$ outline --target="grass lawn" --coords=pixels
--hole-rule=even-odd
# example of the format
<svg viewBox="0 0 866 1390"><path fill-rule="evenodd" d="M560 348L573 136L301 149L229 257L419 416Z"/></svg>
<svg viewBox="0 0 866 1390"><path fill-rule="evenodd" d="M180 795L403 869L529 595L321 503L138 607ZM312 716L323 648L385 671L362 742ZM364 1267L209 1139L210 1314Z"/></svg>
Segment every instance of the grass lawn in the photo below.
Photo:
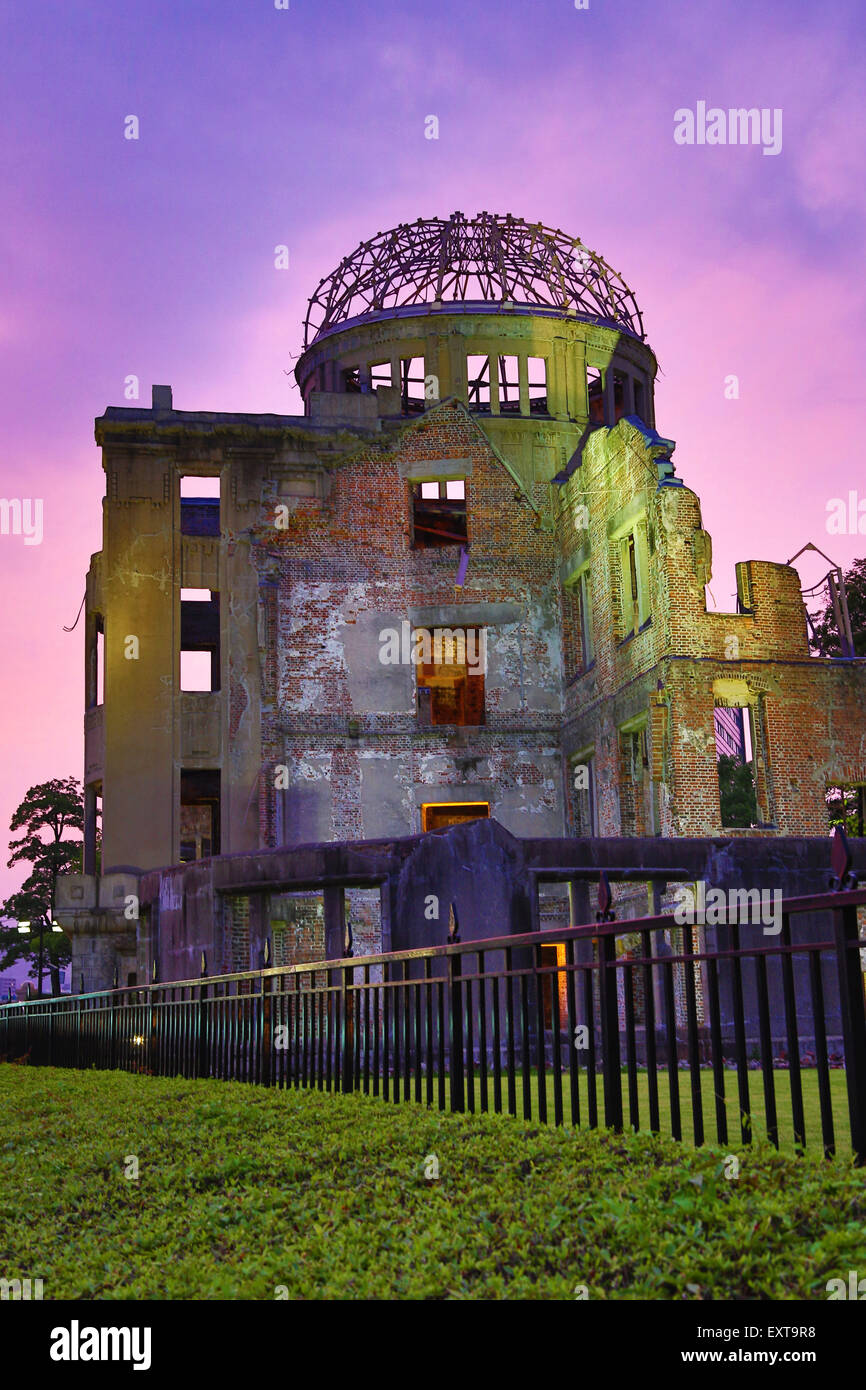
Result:
<svg viewBox="0 0 866 1390"><path fill-rule="evenodd" d="M847 1161L852 1154L845 1070L838 1068L829 1072L831 1100L837 1154ZM823 1145L817 1071L804 1069L801 1074L807 1149L823 1154ZM780 1148L794 1150L789 1072L780 1069L773 1072ZM725 1069L723 1105L727 1119L728 1143L732 1151L742 1146L737 1072ZM700 1069L705 1141L718 1142L714 1078L710 1068ZM765 1101L761 1071L749 1071L749 1092L753 1139L766 1138ZM682 1138L688 1145L694 1142L690 1072L678 1070ZM659 1123L661 1134L671 1135L671 1092L667 1071L658 1071ZM648 1073L637 1071L639 1129L650 1129ZM588 1087L585 1069L578 1072L579 1125L588 1126ZM571 1125L570 1077L564 1073L562 1085L563 1121ZM552 1124L554 1116L554 1084L549 1072L546 1077L547 1119ZM627 1072L622 1071L623 1120L628 1128L630 1115ZM533 1072L530 1086L531 1116L539 1118L537 1073ZM595 1082L599 1122L604 1123L604 1100L603 1083L600 1073ZM516 1077L516 1114L523 1116L523 1077ZM476 1111L481 1109L481 1088L476 1069L474 1090ZM494 1100L492 1077L488 1077L488 1107L492 1111ZM502 1107L507 1108L507 1085L503 1076Z"/></svg>
<svg viewBox="0 0 866 1390"><path fill-rule="evenodd" d="M573 1299L582 1284L591 1299L826 1298L826 1281L866 1267L866 1173L839 1162L781 1156L762 1144L740 1154L739 1178L725 1178L723 1149L690 1149L664 1138L539 1127L506 1117L450 1115L359 1096L269 1090L237 1084L0 1065L0 1277L43 1278L45 1299L274 1299L278 1285L300 1299ZM438 1160L439 1181L424 1178L430 1155ZM139 1179L125 1177L130 1154L138 1156Z"/></svg>

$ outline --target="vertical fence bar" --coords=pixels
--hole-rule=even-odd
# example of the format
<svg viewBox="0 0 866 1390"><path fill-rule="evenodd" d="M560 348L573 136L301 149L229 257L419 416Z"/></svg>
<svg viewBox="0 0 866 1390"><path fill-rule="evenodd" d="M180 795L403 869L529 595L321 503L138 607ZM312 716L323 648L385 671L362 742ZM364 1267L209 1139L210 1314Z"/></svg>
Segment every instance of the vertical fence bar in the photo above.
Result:
<svg viewBox="0 0 866 1390"><path fill-rule="evenodd" d="M537 942L533 949L533 963L534 973L533 980L535 996L535 1045L537 1064L537 1100L539 1122L547 1123L547 1096L544 997L544 981L548 978L543 971L543 946Z"/></svg>
<svg viewBox="0 0 866 1390"><path fill-rule="evenodd" d="M520 1022L521 1044L523 1117L529 1121L532 1117L530 1031L530 1024L528 1000L528 976L525 969L521 969L519 976Z"/></svg>
<svg viewBox="0 0 866 1390"><path fill-rule="evenodd" d="M426 1091L426 1103L428 1107L432 1107L433 1101L433 1000L432 967L430 958L425 956L424 965L424 1003L425 1037Z"/></svg>
<svg viewBox="0 0 866 1390"><path fill-rule="evenodd" d="M436 986L437 998L438 1057L437 1076L437 1101L439 1110L443 1112L446 1108L446 1047L445 1040L446 1036L445 1021L445 983L444 979L439 979Z"/></svg>
<svg viewBox="0 0 866 1390"><path fill-rule="evenodd" d="M587 1060L586 1064L587 1080L587 1101L588 1123L591 1129L598 1128L597 1071L595 1017L593 993L593 982L596 952L594 947L593 954L593 969L587 965L583 969L584 991L584 1008L588 1031L587 1042Z"/></svg>
<svg viewBox="0 0 866 1390"><path fill-rule="evenodd" d="M463 1001L461 980L462 970L462 957L458 951L452 951L448 956L449 1033L450 1053L449 1064L450 1086L450 1109L461 1114L465 1108L463 1054L464 1050L463 1027Z"/></svg>
<svg viewBox="0 0 866 1390"><path fill-rule="evenodd" d="M354 1016L353 967L343 965L341 972L341 1010L343 1021L342 1075L342 1091L347 1092L354 1090Z"/></svg>
<svg viewBox="0 0 866 1390"><path fill-rule="evenodd" d="M577 969L575 940L571 937L566 944L566 984L567 1006L570 1106L571 1126L580 1126L580 1114L577 1021Z"/></svg>
<svg viewBox="0 0 866 1390"><path fill-rule="evenodd" d="M731 961L733 1018L738 1084L738 1094L740 1113L741 1139L744 1145L751 1145L752 1135L751 1108L749 1089L745 1026L744 1001L742 982L742 964L739 954L740 946L739 929L736 924L731 924L732 951L736 952Z"/></svg>
<svg viewBox="0 0 866 1390"><path fill-rule="evenodd" d="M670 1097L671 1131L673 1138L677 1140L682 1139L678 1064L678 1044L676 1022L673 975L674 967L673 960L663 960L662 970L668 1076Z"/></svg>
<svg viewBox="0 0 866 1390"><path fill-rule="evenodd" d="M498 973L494 971L491 983L492 1058L493 1064L493 1078L494 1112L498 1114L502 1113L502 1078L500 996L500 981Z"/></svg>
<svg viewBox="0 0 866 1390"><path fill-rule="evenodd" d="M411 986L408 982L408 962L403 960L401 970L401 975L403 1046L403 1097L404 1101L409 1101L411 1094L411 1078L410 1074L412 1057L411 1038Z"/></svg>
<svg viewBox="0 0 866 1390"><path fill-rule="evenodd" d="M506 1004L506 1048L508 1114L516 1115L515 1045L514 1025L513 970L513 954L511 948L505 949L506 974L505 988Z"/></svg>
<svg viewBox="0 0 866 1390"><path fill-rule="evenodd" d="M710 1031L717 1138L720 1144L728 1144L727 1117L725 1099L724 1062L721 1029L718 971L716 959L711 955L707 962L707 979Z"/></svg>
<svg viewBox="0 0 866 1390"><path fill-rule="evenodd" d="M770 1017L766 953L759 949L755 957L762 1076L764 1095L767 1136L771 1144L778 1149L779 1145L773 1062L772 1034Z"/></svg>
<svg viewBox="0 0 866 1390"><path fill-rule="evenodd" d="M687 1040L692 1102L694 1143L697 1148L704 1144L704 1129L698 1030L694 949L694 941L690 923L682 926L685 963L684 969L687 1028Z"/></svg>
<svg viewBox="0 0 866 1390"><path fill-rule="evenodd" d="M855 1166L866 1165L866 1010L856 906L852 904L834 912L834 930L847 1089L851 1136Z"/></svg>
<svg viewBox="0 0 866 1390"><path fill-rule="evenodd" d="M824 1153L826 1159L832 1159L835 1154L835 1136L827 1050L827 1042L824 1012L820 954L818 950L810 950L809 956L810 990L812 1004L816 1065L818 1075L819 1095Z"/></svg>
<svg viewBox="0 0 866 1390"><path fill-rule="evenodd" d="M560 1009L560 982L559 947L556 946L556 968L552 977L551 992L552 1054L553 1085L554 1093L554 1124L560 1127L563 1123L563 1111Z"/></svg>
<svg viewBox="0 0 866 1390"><path fill-rule="evenodd" d="M623 1122L617 981L616 970L616 939L612 932L603 932L599 937L600 1003L600 1018L602 1038L602 1057L605 1115L605 1126L621 1133Z"/></svg>
<svg viewBox="0 0 866 1390"><path fill-rule="evenodd" d="M790 921L789 915L784 913L782 922L781 943L784 953L781 958L781 963L790 1091L794 1140L795 1148L801 1150L805 1148L806 1137L796 1009L796 1002Z"/></svg>
<svg viewBox="0 0 866 1390"><path fill-rule="evenodd" d="M655 956L651 930L643 930L641 934L641 947L645 963L643 967L645 1027L645 1040L650 1131L657 1134L660 1130L656 1033L657 1024L655 1006L653 962Z"/></svg>
<svg viewBox="0 0 866 1390"><path fill-rule="evenodd" d="M420 1104L422 1100L422 989L420 982L416 980L412 985L413 995L414 1063L414 1099L416 1103Z"/></svg>
<svg viewBox="0 0 866 1390"><path fill-rule="evenodd" d="M370 981L371 977L370 966L366 964L363 971L364 987L364 1050L363 1073L363 1089L365 1096L370 1094L370 1040L371 998Z"/></svg>
<svg viewBox="0 0 866 1390"><path fill-rule="evenodd" d="M467 1107L470 1113L475 1113L474 1043L474 1035L473 1020L474 1016L473 997L473 981L470 974L464 986L465 1006L465 1029L466 1083Z"/></svg>
<svg viewBox="0 0 866 1390"><path fill-rule="evenodd" d="M483 951L478 951L479 979L479 1045L480 1067L480 1108L482 1113L486 1113L488 1109L488 1041L487 1018L487 986L485 960L485 955Z"/></svg>

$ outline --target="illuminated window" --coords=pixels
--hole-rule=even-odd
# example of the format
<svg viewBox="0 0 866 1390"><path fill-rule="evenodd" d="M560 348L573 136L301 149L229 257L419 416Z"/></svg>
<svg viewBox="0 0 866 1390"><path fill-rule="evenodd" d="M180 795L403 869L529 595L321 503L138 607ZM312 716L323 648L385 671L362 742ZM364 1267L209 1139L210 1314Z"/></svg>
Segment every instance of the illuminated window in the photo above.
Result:
<svg viewBox="0 0 866 1390"><path fill-rule="evenodd" d="M428 634L428 649L421 654L431 656L429 662L420 662L416 670L419 722L434 725L482 726L485 722L486 630L477 628L459 629L434 628Z"/></svg>
<svg viewBox="0 0 866 1390"><path fill-rule="evenodd" d="M489 803L452 802L448 803L430 803L422 805L421 810L422 831L428 831L476 819L489 818L490 812Z"/></svg>

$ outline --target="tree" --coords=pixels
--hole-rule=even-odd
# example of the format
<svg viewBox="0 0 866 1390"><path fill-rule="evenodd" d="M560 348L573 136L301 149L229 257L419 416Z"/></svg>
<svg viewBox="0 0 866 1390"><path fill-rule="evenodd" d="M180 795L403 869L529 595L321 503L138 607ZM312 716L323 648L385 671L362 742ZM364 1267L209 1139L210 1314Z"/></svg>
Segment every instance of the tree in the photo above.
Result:
<svg viewBox="0 0 866 1390"><path fill-rule="evenodd" d="M722 825L726 827L749 827L758 821L757 799L751 763L744 763L731 755L721 755L718 759L718 772Z"/></svg>
<svg viewBox="0 0 866 1390"><path fill-rule="evenodd" d="M854 644L855 654L860 657L866 656L866 558L854 560L852 568L843 575ZM812 647L826 656L841 656L842 650L832 603L828 602L823 612L813 618L814 633Z"/></svg>
<svg viewBox="0 0 866 1390"><path fill-rule="evenodd" d="M832 787L827 789L826 798L831 828L840 825L849 837L863 837L866 832L864 825L866 818L864 803L866 799L863 787Z"/></svg>
<svg viewBox="0 0 866 1390"><path fill-rule="evenodd" d="M2 916L31 921L31 931L24 935L15 927L0 929L0 969L22 958L36 964L37 992L41 998L44 967L49 969L53 995L60 992L60 967L71 961L71 948L66 934L52 931L57 880L60 875L81 872L83 841L63 838L70 831L84 832L84 813L82 791L76 779L56 779L31 787L12 817L9 830L23 832L9 843L11 854L8 866L29 862L32 870L19 890L8 898L0 910Z"/></svg>
<svg viewBox="0 0 866 1390"><path fill-rule="evenodd" d="M826 798L831 827L841 826L849 836L863 837L866 818L866 788L861 786L847 787L828 787ZM866 557L854 561L852 567L844 576L844 580L855 653L859 657L866 656ZM826 656L840 656L842 651L832 603L828 603L823 612L813 620L815 632L812 645Z"/></svg>

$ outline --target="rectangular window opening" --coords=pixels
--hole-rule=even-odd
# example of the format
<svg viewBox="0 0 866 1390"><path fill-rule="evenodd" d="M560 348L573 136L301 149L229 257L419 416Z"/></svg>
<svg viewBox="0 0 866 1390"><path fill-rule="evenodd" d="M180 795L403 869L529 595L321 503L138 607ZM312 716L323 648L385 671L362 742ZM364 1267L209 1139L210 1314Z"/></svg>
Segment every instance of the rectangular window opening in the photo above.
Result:
<svg viewBox="0 0 866 1390"><path fill-rule="evenodd" d="M490 360L489 356L471 355L466 358L467 368L467 392L469 408L472 412L485 413L490 413Z"/></svg>
<svg viewBox="0 0 866 1390"><path fill-rule="evenodd" d="M587 390L589 417L590 421L602 424L604 423L604 398L603 381L601 369L597 367L587 367Z"/></svg>
<svg viewBox="0 0 866 1390"><path fill-rule="evenodd" d="M413 548L437 548L450 545L465 545L467 538L467 503L464 480L449 480L445 483L434 481L421 482L412 485Z"/></svg>
<svg viewBox="0 0 866 1390"><path fill-rule="evenodd" d="M648 569L647 530L643 522L621 540L621 585L623 638L638 633L649 620L650 613Z"/></svg>
<svg viewBox="0 0 866 1390"><path fill-rule="evenodd" d="M192 770L182 769L180 776L180 862L187 862L220 854L220 770Z"/></svg>
<svg viewBox="0 0 866 1390"><path fill-rule="evenodd" d="M180 521L182 534L194 536L220 536L220 476L182 475L180 479Z"/></svg>
<svg viewBox="0 0 866 1390"><path fill-rule="evenodd" d="M714 715L717 760L716 764L720 804L721 823L724 828L748 828L762 820L758 810L755 771L751 755L751 739L746 737L749 726L749 711L736 707L715 706Z"/></svg>
<svg viewBox="0 0 866 1390"><path fill-rule="evenodd" d="M423 356L409 359L401 359L401 407L403 415L411 415L423 413L426 407L425 394L425 365Z"/></svg>
<svg viewBox="0 0 866 1390"><path fill-rule="evenodd" d="M645 392L643 382L635 377L633 381L634 403L634 413L640 420L646 423L645 404Z"/></svg>
<svg viewBox="0 0 866 1390"><path fill-rule="evenodd" d="M499 405L500 414L520 414L519 378L519 360L517 356L502 356L498 357Z"/></svg>
<svg viewBox="0 0 866 1390"><path fill-rule="evenodd" d="M481 727L485 721L486 630L481 628L451 629L435 629L427 632L426 650L421 649L423 660L417 665L417 695L419 722L423 724Z"/></svg>
<svg viewBox="0 0 866 1390"><path fill-rule="evenodd" d="M620 731L620 772L619 795L621 822L621 835L629 837L651 835L653 831L652 788L649 765L649 754L647 730L645 725L638 730Z"/></svg>
<svg viewBox="0 0 866 1390"><path fill-rule="evenodd" d="M589 751L578 755L570 763L573 797L573 813L574 833L576 837L592 837L597 834L594 752Z"/></svg>
<svg viewBox="0 0 866 1390"><path fill-rule="evenodd" d="M180 607L180 690L192 692L217 692L220 688L220 612L218 591L182 589Z"/></svg>
<svg viewBox="0 0 866 1390"><path fill-rule="evenodd" d="M547 359L540 357L529 357L527 361L528 387L530 410L531 414L548 414Z"/></svg>
<svg viewBox="0 0 866 1390"><path fill-rule="evenodd" d="M619 421L627 411L627 392L626 388L627 384L625 374L620 371L614 371L613 377L614 387L614 414L615 422Z"/></svg>
<svg viewBox="0 0 866 1390"><path fill-rule="evenodd" d="M592 626L593 618L589 568L580 574L577 587L578 605L578 612L580 631L581 656L584 669L588 669L592 665L594 658L594 650Z"/></svg>
<svg viewBox="0 0 866 1390"><path fill-rule="evenodd" d="M104 703L105 655L104 620L102 615L95 615L92 645L89 656L88 687L88 704L90 708L100 706Z"/></svg>
<svg viewBox="0 0 866 1390"><path fill-rule="evenodd" d="M388 362L371 364L370 370L371 374L371 389L375 391L378 387L389 388L392 386L392 370L390 361Z"/></svg>
<svg viewBox="0 0 866 1390"><path fill-rule="evenodd" d="M490 803L451 802L449 803L429 803L421 805L421 823L423 833L436 829L477 819L490 818Z"/></svg>

